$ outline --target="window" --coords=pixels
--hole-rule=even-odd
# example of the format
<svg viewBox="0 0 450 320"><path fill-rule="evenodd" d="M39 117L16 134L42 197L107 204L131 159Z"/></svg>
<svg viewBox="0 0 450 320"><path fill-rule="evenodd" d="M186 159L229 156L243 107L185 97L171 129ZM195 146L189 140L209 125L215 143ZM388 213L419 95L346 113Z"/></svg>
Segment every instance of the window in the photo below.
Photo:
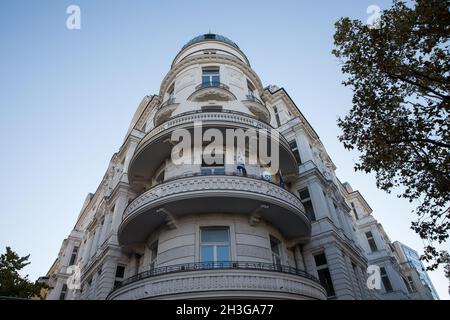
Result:
<svg viewBox="0 0 450 320"><path fill-rule="evenodd" d="M229 227L210 227L208 228L201 228L200 243L200 262L226 262L230 260Z"/></svg>
<svg viewBox="0 0 450 320"><path fill-rule="evenodd" d="M369 246L372 252L374 252L378 250L377 246L375 242L374 237L373 238L372 232L369 231L365 233L366 235L367 241L368 239Z"/></svg>
<svg viewBox="0 0 450 320"><path fill-rule="evenodd" d="M220 73L219 68L204 68L202 71L202 85L205 86L218 86L220 83Z"/></svg>
<svg viewBox="0 0 450 320"><path fill-rule="evenodd" d="M278 108L275 106L272 108L274 109L275 117L277 124L278 127L282 125L281 124Z"/></svg>
<svg viewBox="0 0 450 320"><path fill-rule="evenodd" d="M276 238L272 236L270 236L270 243L272 255L273 263L276 268L279 269L281 268L281 264L280 245L280 241Z"/></svg>
<svg viewBox="0 0 450 320"><path fill-rule="evenodd" d="M409 292L412 293L416 292L417 290L415 286L414 282L411 276L408 276L407 279L408 280L407 283L407 287Z"/></svg>
<svg viewBox="0 0 450 320"><path fill-rule="evenodd" d="M289 142L289 144L290 148L293 153L296 160L298 164L300 164L302 163L299 151L297 144L295 140L293 140Z"/></svg>
<svg viewBox="0 0 450 320"><path fill-rule="evenodd" d="M301 201L305 209L306 214L308 218L312 221L316 221L315 213L314 210L310 196L308 189L309 188L305 188L301 190L300 189L299 193Z"/></svg>
<svg viewBox="0 0 450 320"><path fill-rule="evenodd" d="M417 290L415 286L414 282L411 276L407 276L407 279L403 278L403 280L406 286L409 293L413 293L417 292Z"/></svg>
<svg viewBox="0 0 450 320"><path fill-rule="evenodd" d="M351 204L352 210L355 216L356 221L357 220L359 219L355 206L353 202L351 202Z"/></svg>
<svg viewBox="0 0 450 320"><path fill-rule="evenodd" d="M151 271L155 267L157 258L158 250L158 243L156 240L150 247L150 252L151 250L150 257L150 267Z"/></svg>
<svg viewBox="0 0 450 320"><path fill-rule="evenodd" d="M73 249L71 256L70 263L69 261L69 266L74 265L76 260L79 247L77 246L76 245Z"/></svg>
<svg viewBox="0 0 450 320"><path fill-rule="evenodd" d="M123 280L125 271L125 266L119 265L116 268L115 280L114 285L115 286L119 285Z"/></svg>
<svg viewBox="0 0 450 320"><path fill-rule="evenodd" d="M380 269L381 279L384 286L386 292L392 292L393 290L391 283L384 267L380 267Z"/></svg>
<svg viewBox="0 0 450 320"><path fill-rule="evenodd" d="M336 296L335 295L335 293L333 284L330 273L328 268L327 261L326 257L324 253L321 253L314 256L316 266L320 282L324 287L326 290L328 298Z"/></svg>
<svg viewBox="0 0 450 320"><path fill-rule="evenodd" d="M63 284L60 295L59 300L65 300L66 294L67 294L67 290L68 288L66 284Z"/></svg>
<svg viewBox="0 0 450 320"><path fill-rule="evenodd" d="M168 101L172 100L174 97L174 82L169 88L167 92L168 96Z"/></svg>
<svg viewBox="0 0 450 320"><path fill-rule="evenodd" d="M252 83L248 80L247 81L248 94L250 97L254 97L255 95L255 88Z"/></svg>

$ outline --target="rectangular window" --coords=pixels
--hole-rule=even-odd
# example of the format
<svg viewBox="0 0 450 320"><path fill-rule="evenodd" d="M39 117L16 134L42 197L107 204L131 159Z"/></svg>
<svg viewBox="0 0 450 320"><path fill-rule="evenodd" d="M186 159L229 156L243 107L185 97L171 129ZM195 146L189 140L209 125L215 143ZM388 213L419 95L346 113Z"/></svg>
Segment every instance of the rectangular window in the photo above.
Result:
<svg viewBox="0 0 450 320"><path fill-rule="evenodd" d="M209 227L207 228L201 228L200 233L200 262L212 262L214 267L214 263L221 262L226 262L230 261L230 254L229 231L229 227Z"/></svg>
<svg viewBox="0 0 450 320"><path fill-rule="evenodd" d="M118 265L116 269L116 272L115 277L118 278L122 278L124 277L125 267L120 265Z"/></svg>
<svg viewBox="0 0 450 320"><path fill-rule="evenodd" d="M372 252L374 252L378 250L378 249L373 236L371 231L365 233L366 235L367 241L368 239L369 246Z"/></svg>
<svg viewBox="0 0 450 320"><path fill-rule="evenodd" d="M276 238L272 236L270 236L270 243L272 255L273 263L276 268L279 269L281 268L281 264L280 245L280 241Z"/></svg>
<svg viewBox="0 0 450 320"><path fill-rule="evenodd" d="M174 97L174 82L169 88L167 94L168 92L168 100L172 100Z"/></svg>
<svg viewBox="0 0 450 320"><path fill-rule="evenodd" d="M281 126L281 122L280 120L278 108L275 105L273 108L275 115L275 117L277 124L278 127Z"/></svg>
<svg viewBox="0 0 450 320"><path fill-rule="evenodd" d="M408 286L407 286L409 291L411 292L409 293L413 293L417 291L416 287L415 286L414 282L411 276L409 276L407 277L408 281Z"/></svg>
<svg viewBox="0 0 450 320"><path fill-rule="evenodd" d="M79 247L77 246L76 245L73 249L71 256L70 263L69 261L69 266L74 265L76 261L78 251Z"/></svg>
<svg viewBox="0 0 450 320"><path fill-rule="evenodd" d="M155 268L158 252L158 243L156 240L150 247L151 254L150 255L150 269L154 269L154 266Z"/></svg>
<svg viewBox="0 0 450 320"><path fill-rule="evenodd" d="M116 268L115 279L114 286L118 286L123 280L125 272L125 266L122 265L118 265Z"/></svg>
<svg viewBox="0 0 450 320"><path fill-rule="evenodd" d="M213 86L219 86L220 82L220 69L218 68L204 68L202 71L202 84L204 87Z"/></svg>
<svg viewBox="0 0 450 320"><path fill-rule="evenodd" d="M353 202L351 202L352 211L353 211L356 221L357 220L359 219L355 206Z"/></svg>
<svg viewBox="0 0 450 320"><path fill-rule="evenodd" d="M248 95L251 97L255 97L255 88L252 83L248 80L247 81Z"/></svg>
<svg viewBox="0 0 450 320"><path fill-rule="evenodd" d="M67 290L68 288L66 284L63 284L60 295L59 300L65 300L66 294L67 294Z"/></svg>
<svg viewBox="0 0 450 320"><path fill-rule="evenodd" d="M300 164L302 163L299 151L297 144L295 140L293 140L289 142L289 144L290 148L294 155L295 159L296 159L298 164Z"/></svg>
<svg viewBox="0 0 450 320"><path fill-rule="evenodd" d="M305 188L299 191L300 199L305 209L306 214L308 218L312 221L316 221L315 213L314 210L310 196L308 189L309 188Z"/></svg>
<svg viewBox="0 0 450 320"><path fill-rule="evenodd" d="M336 296L335 295L335 293L333 284L327 263L326 255L323 253L314 256L316 266L320 282L324 287L326 290L328 298Z"/></svg>
<svg viewBox="0 0 450 320"><path fill-rule="evenodd" d="M392 292L393 290L391 283L384 267L380 267L380 273L382 282L384 286L386 292Z"/></svg>

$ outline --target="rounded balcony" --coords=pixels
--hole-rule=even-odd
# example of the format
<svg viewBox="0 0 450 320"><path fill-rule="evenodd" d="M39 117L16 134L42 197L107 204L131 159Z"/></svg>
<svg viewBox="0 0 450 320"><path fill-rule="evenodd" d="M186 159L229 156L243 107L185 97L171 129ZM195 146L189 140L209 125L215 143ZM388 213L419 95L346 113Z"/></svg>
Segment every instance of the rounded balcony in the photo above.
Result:
<svg viewBox="0 0 450 320"><path fill-rule="evenodd" d="M292 267L256 262L231 261L227 262L211 262L191 263L154 268L134 276L125 280L108 295L107 300L178 299L214 299L221 298L237 299L241 298L250 299L285 299L308 300L326 300L326 292L317 279L304 271Z"/></svg>
<svg viewBox="0 0 450 320"><path fill-rule="evenodd" d="M267 148L268 154L272 154L272 144L278 146L279 156L279 167L286 181L292 176L298 173L298 164L290 149L289 145L285 138L269 125L247 114L228 110L224 110L215 112L209 111L196 111L184 113L171 118L167 121L154 128L149 132L144 137L138 145L129 165L128 172L128 176L131 187L137 190L141 190L137 186L143 182L151 180L163 161L170 158L173 145L171 139L172 132L177 129L185 129L193 132L196 123L201 123L203 131L212 128L216 128L224 132L227 128L234 129L253 129L257 131L262 128L267 134Z"/></svg>
<svg viewBox="0 0 450 320"><path fill-rule="evenodd" d="M311 224L305 213L304 207L298 197L276 184L255 177L232 175L203 175L199 173L175 178L157 185L140 195L128 205L124 212L122 221L119 227L118 235L120 244L127 245L145 242L149 235L155 230L164 224L171 228L176 227L176 222L178 218L192 214L225 213L247 215L250 223L257 222L262 219L276 228L288 239L294 240L308 238L311 231Z"/></svg>
<svg viewBox="0 0 450 320"><path fill-rule="evenodd" d="M229 87L221 82L206 82L202 83L195 87L195 91L187 98L188 101L205 102L212 100L219 101L230 101L237 100L236 96L231 92Z"/></svg>
<svg viewBox="0 0 450 320"><path fill-rule="evenodd" d="M242 103L254 114L257 119L267 123L270 123L270 113L269 111L263 103L263 102L253 95L251 94L250 94L246 96L246 100L243 100Z"/></svg>
<svg viewBox="0 0 450 320"><path fill-rule="evenodd" d="M157 126L166 121L169 120L172 115L172 114L179 105L180 104L176 103L175 98L171 97L171 98L167 99L158 109L155 114L154 119L154 125Z"/></svg>

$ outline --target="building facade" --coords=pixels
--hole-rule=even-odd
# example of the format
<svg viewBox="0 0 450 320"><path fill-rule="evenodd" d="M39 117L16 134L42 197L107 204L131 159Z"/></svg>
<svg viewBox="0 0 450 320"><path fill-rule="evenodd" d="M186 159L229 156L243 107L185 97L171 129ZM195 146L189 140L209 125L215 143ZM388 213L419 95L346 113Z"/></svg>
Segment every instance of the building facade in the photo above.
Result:
<svg viewBox="0 0 450 320"><path fill-rule="evenodd" d="M205 34L192 39L177 54L168 73L162 81L159 94L144 97L134 116L121 148L113 156L98 189L87 197L72 232L64 242L57 258L47 276L52 288L47 299L166 299L243 298L296 299L411 299L403 272L393 246L379 223L373 218L371 209L359 192L353 191L349 184L340 182L335 174L335 167L318 136L284 89L273 86L264 87L246 56L236 44L227 38L216 34ZM247 161L256 151L247 145L241 154L233 148L232 161L209 161L205 158L189 163L176 164L173 160L176 133L188 133L194 138L185 144L192 148L193 155L207 147L214 137L227 134L231 130L235 132L265 131L255 136L259 146L276 151L279 162L278 170L271 170L270 164L259 158L251 164ZM367 284L367 269L370 264L379 266L382 287L371 289ZM212 152L215 160L228 158L228 145L223 141L217 144L223 147Z"/></svg>

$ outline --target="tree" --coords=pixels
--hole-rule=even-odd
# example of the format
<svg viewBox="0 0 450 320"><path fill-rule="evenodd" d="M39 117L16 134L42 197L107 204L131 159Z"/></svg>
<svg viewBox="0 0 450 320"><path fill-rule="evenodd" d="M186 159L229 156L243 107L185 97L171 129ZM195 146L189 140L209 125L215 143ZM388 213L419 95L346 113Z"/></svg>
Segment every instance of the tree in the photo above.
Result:
<svg viewBox="0 0 450 320"><path fill-rule="evenodd" d="M26 261L28 261L30 255L20 257L16 252L12 251L10 247L6 247L6 252L0 256L0 296L14 297L19 298L29 298L40 295L41 289L45 287L45 285L37 283L33 283L28 280L28 275L24 277L21 277L18 272L31 263Z"/></svg>
<svg viewBox="0 0 450 320"><path fill-rule="evenodd" d="M332 52L342 63L342 72L348 75L343 84L353 89L352 108L346 116L337 120L342 132L339 138L345 148L357 150L360 155L354 170L375 173L377 187L388 192L398 190L398 196L417 204L415 211L418 217L410 227L424 239L425 247L422 259L429 263L428 270L434 270L441 264L445 265L446 251L436 249L449 239L450 219L450 118L450 56L449 51L450 17L448 0L418 0L409 7L402 1L394 0L392 8L383 11L377 24L370 26L359 21L342 18L335 23L336 31L334 37L335 48Z"/></svg>

